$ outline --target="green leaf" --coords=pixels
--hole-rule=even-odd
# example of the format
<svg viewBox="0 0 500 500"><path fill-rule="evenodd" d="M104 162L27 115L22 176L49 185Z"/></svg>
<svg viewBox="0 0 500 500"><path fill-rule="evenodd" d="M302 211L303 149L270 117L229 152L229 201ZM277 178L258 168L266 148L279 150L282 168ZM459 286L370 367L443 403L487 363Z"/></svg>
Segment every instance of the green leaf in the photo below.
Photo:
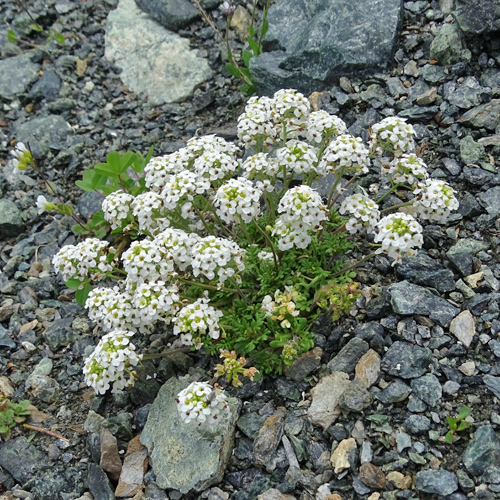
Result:
<svg viewBox="0 0 500 500"><path fill-rule="evenodd" d="M15 43L17 42L17 38L14 31L11 29L9 29L7 33L7 37L9 42L11 43Z"/></svg>
<svg viewBox="0 0 500 500"><path fill-rule="evenodd" d="M0 434L7 435L10 431L9 427L5 425L0 425Z"/></svg>
<svg viewBox="0 0 500 500"><path fill-rule="evenodd" d="M250 59L252 58L254 54L251 52L247 50L243 50L242 53L242 58L244 62L247 67L249 66Z"/></svg>
<svg viewBox="0 0 500 500"><path fill-rule="evenodd" d="M466 421L461 421L459 425L458 426L457 431L461 431L470 427L471 423Z"/></svg>
<svg viewBox="0 0 500 500"><path fill-rule="evenodd" d="M249 26L248 31L248 32L251 38L252 37L255 35L255 30L253 26Z"/></svg>
<svg viewBox="0 0 500 500"><path fill-rule="evenodd" d="M76 291L75 295L75 299L77 303L83 306L85 305L85 302L92 288L91 284L87 282L83 288Z"/></svg>
<svg viewBox="0 0 500 500"><path fill-rule="evenodd" d="M233 76L237 78L241 78L241 76L234 65L230 63L226 63L226 68L229 73Z"/></svg>
<svg viewBox="0 0 500 500"><path fill-rule="evenodd" d="M267 18L265 18L259 30L261 37L264 37L268 30L269 26L269 24Z"/></svg>
<svg viewBox="0 0 500 500"><path fill-rule="evenodd" d="M247 41L255 56L256 55L260 55L261 53L261 49L257 42L251 37L249 37L248 36Z"/></svg>
<svg viewBox="0 0 500 500"><path fill-rule="evenodd" d="M107 165L113 169L116 173L120 173L121 163L121 158L120 154L116 151L113 151L108 154L106 159L107 161Z"/></svg>
<svg viewBox="0 0 500 500"><path fill-rule="evenodd" d="M106 163L98 163L94 168L95 171L102 175L104 175L108 177L116 177L119 173L118 168L119 170L119 164L116 169L112 166L111 166Z"/></svg>
<svg viewBox="0 0 500 500"><path fill-rule="evenodd" d="M59 33L55 35L55 38L60 45L64 45L65 41L65 39L63 35Z"/></svg>
<svg viewBox="0 0 500 500"><path fill-rule="evenodd" d="M456 418L458 419L456 420L462 420L468 416L472 411L472 409L468 407L462 407L459 413Z"/></svg>
<svg viewBox="0 0 500 500"><path fill-rule="evenodd" d="M452 444L453 442L453 435L452 431L449 431L445 436L445 440L448 444Z"/></svg>
<svg viewBox="0 0 500 500"><path fill-rule="evenodd" d="M67 216L71 216L73 212L74 211L72 207L66 204L58 204L57 207L58 212L62 214Z"/></svg>
<svg viewBox="0 0 500 500"><path fill-rule="evenodd" d="M43 30L43 28L37 24L31 24L30 27L31 30L38 32L42 32Z"/></svg>
<svg viewBox="0 0 500 500"><path fill-rule="evenodd" d="M84 182L86 181L81 181L77 180L76 182L75 180L75 185L79 187L84 191L88 192L92 192L96 190L94 188L91 184Z"/></svg>
<svg viewBox="0 0 500 500"><path fill-rule="evenodd" d="M458 420L455 418L450 417L446 417L447 419L448 424L451 430L455 430L456 429Z"/></svg>
<svg viewBox="0 0 500 500"><path fill-rule="evenodd" d="M72 289L77 289L81 285L82 281L75 278L72 278L65 282L66 287Z"/></svg>

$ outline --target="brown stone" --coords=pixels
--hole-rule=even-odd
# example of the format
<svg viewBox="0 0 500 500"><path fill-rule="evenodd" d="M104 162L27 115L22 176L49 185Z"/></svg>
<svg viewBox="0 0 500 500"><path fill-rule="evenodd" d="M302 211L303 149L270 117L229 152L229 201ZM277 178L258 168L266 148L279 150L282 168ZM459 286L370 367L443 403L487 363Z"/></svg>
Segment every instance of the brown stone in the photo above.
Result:
<svg viewBox="0 0 500 500"><path fill-rule="evenodd" d="M380 355L372 349L371 349L363 355L356 365L355 374L355 380L359 381L367 388L368 388L375 384L380 374L380 362L381 364Z"/></svg>
<svg viewBox="0 0 500 500"><path fill-rule="evenodd" d="M122 465L118 450L117 440L108 429L102 428L100 433L101 453L100 465L103 469L113 481L117 481L119 479Z"/></svg>
<svg viewBox="0 0 500 500"><path fill-rule="evenodd" d="M359 478L367 487L375 489L381 489L385 488L386 484L386 477L382 470L370 463L365 463L360 466L359 473Z"/></svg>
<svg viewBox="0 0 500 500"><path fill-rule="evenodd" d="M139 435L130 441L124 461L115 495L118 497L131 497L139 493L144 488L144 476L147 470L148 464L148 453L146 447L141 444Z"/></svg>
<svg viewBox="0 0 500 500"><path fill-rule="evenodd" d="M267 466L271 464L271 459L280 443L283 432L283 426L284 424L283 415L278 413L267 418L254 441L254 460L256 464L268 467Z"/></svg>
<svg viewBox="0 0 500 500"><path fill-rule="evenodd" d="M330 460L334 468L334 472L337 474L351 467L350 459L353 451L357 448L355 438L350 438L348 439L342 440L332 454Z"/></svg>
<svg viewBox="0 0 500 500"><path fill-rule="evenodd" d="M407 476L397 471L392 471L387 474L387 480L391 482L396 488L404 490L410 488L412 483L412 476Z"/></svg>

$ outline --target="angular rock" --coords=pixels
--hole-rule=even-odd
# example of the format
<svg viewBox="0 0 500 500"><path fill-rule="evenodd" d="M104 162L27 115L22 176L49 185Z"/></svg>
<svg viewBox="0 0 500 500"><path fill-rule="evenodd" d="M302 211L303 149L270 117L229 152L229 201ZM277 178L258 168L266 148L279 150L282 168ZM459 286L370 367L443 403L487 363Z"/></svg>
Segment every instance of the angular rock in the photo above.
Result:
<svg viewBox="0 0 500 500"><path fill-rule="evenodd" d="M488 374L483 377L483 381L486 386L496 397L500 399L500 377L495 377L491 375Z"/></svg>
<svg viewBox="0 0 500 500"><path fill-rule="evenodd" d="M500 217L500 186L495 186L480 194L479 197L481 203L487 211L490 214L496 217Z"/></svg>
<svg viewBox="0 0 500 500"><path fill-rule="evenodd" d="M462 274L463 276L467 276L471 274L473 270L473 260L475 255L480 251L488 249L488 242L465 238L460 240L447 251L446 256Z"/></svg>
<svg viewBox="0 0 500 500"><path fill-rule="evenodd" d="M352 381L344 391L340 397L339 402L341 408L351 411L360 412L372 404L373 397L362 382L358 381Z"/></svg>
<svg viewBox="0 0 500 500"><path fill-rule="evenodd" d="M119 454L118 449L117 440L108 429L102 427L100 434L100 446L101 452L100 461L100 465L104 471L108 473L109 477L114 481L118 481L122 467L122 463Z"/></svg>
<svg viewBox="0 0 500 500"><path fill-rule="evenodd" d="M12 100L18 95L26 92L28 86L39 77L40 65L31 62L32 52L28 52L14 57L6 58L0 61L0 100Z"/></svg>
<svg viewBox="0 0 500 500"><path fill-rule="evenodd" d="M328 368L331 372L339 372L350 373L354 371L354 368L363 355L369 350L369 344L365 341L357 337L354 337L346 344L336 356L329 361Z"/></svg>
<svg viewBox="0 0 500 500"><path fill-rule="evenodd" d="M461 85L457 86L453 81L445 85L445 87L449 85L449 92L445 92L445 97L451 104L463 109L469 109L481 104L484 90L475 77L466 77Z"/></svg>
<svg viewBox="0 0 500 500"><path fill-rule="evenodd" d="M0 466L12 475L12 477L20 484L24 484L35 476L35 468L43 464L45 457L40 451L27 441L25 437L21 436L0 444Z"/></svg>
<svg viewBox="0 0 500 500"><path fill-rule="evenodd" d="M115 492L116 497L131 497L137 494L144 486L144 476L147 470L148 464L148 456L147 449L140 443L140 436L137 436L129 443L122 467L118 485Z"/></svg>
<svg viewBox="0 0 500 500"><path fill-rule="evenodd" d="M415 396L419 398L432 408L442 399L442 388L440 383L436 376L432 374L428 374L411 381L411 387Z"/></svg>
<svg viewBox="0 0 500 500"><path fill-rule="evenodd" d="M136 93L145 92L151 105L182 101L190 95L196 86L204 82L212 75L206 59L197 57L195 51L189 49L189 41L167 30L138 9L133 0L120 0L117 9L110 12L106 27L106 38L105 57L123 70L120 76L124 84Z"/></svg>
<svg viewBox="0 0 500 500"><path fill-rule="evenodd" d="M46 71L36 83L32 87L29 94L32 99L38 100L42 100L44 99L48 102L56 100L59 96L60 89L61 85L61 80L54 71Z"/></svg>
<svg viewBox="0 0 500 500"><path fill-rule="evenodd" d="M284 374L288 378L295 381L301 381L316 369L321 364L322 348L317 347L310 351L302 354L289 366L285 370Z"/></svg>
<svg viewBox="0 0 500 500"><path fill-rule="evenodd" d="M453 273L451 270L443 268L439 262L420 250L415 256L406 258L397 266L396 271L398 276L411 282L420 285L435 288L438 292L443 293L455 290L455 282Z"/></svg>
<svg viewBox="0 0 500 500"><path fill-rule="evenodd" d="M477 476L482 475L489 465L500 463L500 439L491 425L484 425L476 430L475 434L469 442L462 458L464 464L467 470L473 475Z"/></svg>
<svg viewBox="0 0 500 500"><path fill-rule="evenodd" d="M465 164L476 164L487 160L487 158L485 150L485 146L477 142L470 136L465 136L460 142L460 156L462 160Z"/></svg>
<svg viewBox="0 0 500 500"><path fill-rule="evenodd" d="M387 480L391 482L397 488L404 490L409 488L412 484L412 480L411 476L406 476L398 471L393 471L387 474Z"/></svg>
<svg viewBox="0 0 500 500"><path fill-rule="evenodd" d="M63 500L74 499L79 499L85 490L89 490L87 475L80 469L75 467L61 466L51 466L50 468L39 473L35 479L34 483L35 497L38 500L53 500L56 498ZM83 500L92 500L84 495Z"/></svg>
<svg viewBox="0 0 500 500"><path fill-rule="evenodd" d="M463 42L461 33L457 26L453 24L444 24L432 42L430 49L430 58L436 60L442 65L446 66L458 63L462 61L469 61L471 57L471 54L469 50L463 47Z"/></svg>
<svg viewBox="0 0 500 500"><path fill-rule="evenodd" d="M69 317L57 320L52 323L43 334L50 347L54 350L62 346L68 345L74 342L77 338L77 333L73 330L72 325L75 318Z"/></svg>
<svg viewBox="0 0 500 500"><path fill-rule="evenodd" d="M239 401L233 398L228 399L230 411L220 413L221 417L213 426L198 426L193 421L191 426L181 420L175 400L179 392L189 385L188 381L171 378L163 385L151 408L146 425L141 435L141 442L148 448L156 478L156 482L161 489L172 488L184 494L192 490L200 492L221 481L232 450L236 418L239 408Z"/></svg>
<svg viewBox="0 0 500 500"><path fill-rule="evenodd" d="M283 427L284 423L282 414L274 414L267 418L254 441L253 451L254 449L254 462L258 465L264 466L270 473L273 469L272 459L280 443L283 432Z"/></svg>
<svg viewBox="0 0 500 500"><path fill-rule="evenodd" d="M407 379L417 378L425 374L431 361L431 353L429 349L415 346L406 342L396 341L391 346L383 358L381 364L382 369L391 375L401 377Z"/></svg>
<svg viewBox="0 0 500 500"><path fill-rule="evenodd" d="M381 391L374 396L380 401L385 404L394 403L403 401L408 398L413 389L402 381L398 379L397 380Z"/></svg>
<svg viewBox="0 0 500 500"><path fill-rule="evenodd" d="M100 466L96 464L90 464L88 471L88 478L89 488L90 492L95 499L104 500L115 500L115 497L112 486L106 474Z"/></svg>
<svg viewBox="0 0 500 500"><path fill-rule="evenodd" d="M480 34L495 32L500 30L500 0L455 0L455 7L452 13L461 29L466 32Z"/></svg>
<svg viewBox="0 0 500 500"><path fill-rule="evenodd" d="M475 333L475 325L474 316L468 310L464 310L451 321L449 329L452 334L461 342L464 347L469 348L474 337Z"/></svg>
<svg viewBox="0 0 500 500"><path fill-rule="evenodd" d="M333 452L330 460L334 468L334 472L337 474L355 465L355 458L357 446L354 438L350 438L348 439L342 440Z"/></svg>
<svg viewBox="0 0 500 500"><path fill-rule="evenodd" d="M358 362L355 369L355 380L361 382L365 387L369 388L376 383L380 374L380 367L381 359L377 352L371 349L363 355Z"/></svg>
<svg viewBox="0 0 500 500"><path fill-rule="evenodd" d="M294 88L306 93L330 88L335 78L351 73L364 73L377 72L392 60L401 26L403 9L401 0L378 0L374 2L355 0L348 2L341 0L305 0L298 2L291 2L287 0L278 0L272 5L268 15L269 30L265 40L265 53L251 59L250 68L252 79L261 93L269 95L282 88Z"/></svg>
<svg viewBox="0 0 500 500"><path fill-rule="evenodd" d="M237 422L237 426L245 435L251 439L255 439L257 436L264 423L265 419L256 413L252 412L240 417Z"/></svg>
<svg viewBox="0 0 500 500"><path fill-rule="evenodd" d="M136 5L153 19L171 31L176 31L186 26L198 17L199 13L195 6L187 0L135 0Z"/></svg>
<svg viewBox="0 0 500 500"><path fill-rule="evenodd" d="M359 471L359 479L368 487L374 489L381 489L385 488L386 484L386 477L382 470L370 463L365 463L360 466Z"/></svg>
<svg viewBox="0 0 500 500"><path fill-rule="evenodd" d="M485 128L491 130L495 130L500 123L500 99L492 99L489 103L478 106L466 112L458 121L462 123L470 123L473 127L480 128Z"/></svg>
<svg viewBox="0 0 500 500"><path fill-rule="evenodd" d="M459 309L453 306L446 300L433 294L428 290L417 285L412 285L405 280L387 287L391 298L391 303L394 313L405 315L411 315L415 314L429 317L443 327L448 327L452 319L459 313Z"/></svg>
<svg viewBox="0 0 500 500"><path fill-rule="evenodd" d="M23 232L26 228L21 216L21 212L13 201L6 199L0 199L0 240L11 236L15 236Z"/></svg>
<svg viewBox="0 0 500 500"><path fill-rule="evenodd" d="M415 483L416 490L426 493L439 495L443 496L450 495L458 489L458 483L456 475L454 473L443 470L423 470L425 471L420 471L416 474Z"/></svg>
<svg viewBox="0 0 500 500"><path fill-rule="evenodd" d="M404 426L409 433L416 435L423 435L427 433L430 429L431 423L430 419L422 415L411 414L404 422Z"/></svg>
<svg viewBox="0 0 500 500"><path fill-rule="evenodd" d="M335 372L330 375L321 379L319 383L311 390L312 400L311 405L308 410L308 418L313 424L321 426L325 430L333 423L340 414L339 400L341 395L350 384L349 377L346 373L340 372Z"/></svg>
<svg viewBox="0 0 500 500"><path fill-rule="evenodd" d="M257 496L257 500L293 500L296 498L293 496L282 493L280 490L272 488Z"/></svg>

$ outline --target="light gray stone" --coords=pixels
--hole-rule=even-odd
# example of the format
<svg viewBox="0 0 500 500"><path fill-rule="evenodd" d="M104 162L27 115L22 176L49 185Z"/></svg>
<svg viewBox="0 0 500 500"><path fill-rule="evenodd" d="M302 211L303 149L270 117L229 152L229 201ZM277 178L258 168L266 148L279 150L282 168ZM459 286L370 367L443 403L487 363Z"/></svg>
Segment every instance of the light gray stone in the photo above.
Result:
<svg viewBox="0 0 500 500"><path fill-rule="evenodd" d="M445 66L454 64L463 61L469 61L471 58L471 54L469 50L463 47L463 43L461 33L458 27L453 24L444 24L432 42L430 48L430 58L437 60L440 64Z"/></svg>
<svg viewBox="0 0 500 500"><path fill-rule="evenodd" d="M12 100L19 94L25 93L30 83L34 82L38 78L39 74L40 66L31 61L31 51L17 56L0 60L0 100Z"/></svg>
<svg viewBox="0 0 500 500"><path fill-rule="evenodd" d="M10 236L15 236L22 232L25 228L21 215L21 212L13 201L6 199L0 199L0 239Z"/></svg>
<svg viewBox="0 0 500 500"><path fill-rule="evenodd" d="M475 334L475 323L473 315L467 310L463 311L452 320L450 324L450 332L467 348L469 348Z"/></svg>
<svg viewBox="0 0 500 500"><path fill-rule="evenodd" d="M196 86L204 82L211 77L211 71L206 59L196 57L196 51L190 49L188 40L169 31L154 21L146 14L139 10L133 0L120 0L117 9L110 12L107 23L105 57L123 70L120 76L124 84L136 93L147 93L149 104L156 105L181 101L190 96Z"/></svg>
<svg viewBox="0 0 500 500"><path fill-rule="evenodd" d="M192 490L200 492L221 481L232 451L236 420L240 404L236 398L228 398L229 410L220 413L221 418L213 425L198 425L195 421L188 424L182 421L177 408L176 398L179 392L189 385L188 380L171 378L163 385L152 405L146 425L141 435L141 441L148 449L157 485L163 489L175 489L185 494Z"/></svg>

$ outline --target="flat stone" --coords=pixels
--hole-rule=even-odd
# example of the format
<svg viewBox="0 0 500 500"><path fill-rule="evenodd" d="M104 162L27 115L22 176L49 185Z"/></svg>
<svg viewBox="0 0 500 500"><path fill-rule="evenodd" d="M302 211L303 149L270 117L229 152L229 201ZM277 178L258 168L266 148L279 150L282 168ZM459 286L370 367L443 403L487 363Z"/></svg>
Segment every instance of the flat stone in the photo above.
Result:
<svg viewBox="0 0 500 500"><path fill-rule="evenodd" d="M341 395L350 383L348 374L341 372L335 372L330 375L322 378L318 384L311 390L312 400L311 405L308 410L308 418L313 424L321 426L325 430L332 424L340 414L339 400Z"/></svg>
<svg viewBox="0 0 500 500"><path fill-rule="evenodd" d="M146 448L140 443L140 436L137 436L130 441L127 449L117 487L115 493L116 497L132 497L144 488L144 476L148 467L148 453Z"/></svg>
<svg viewBox="0 0 500 500"><path fill-rule="evenodd" d="M282 88L295 88L302 92L309 93L330 88L336 78L350 74L373 73L378 72L392 61L401 27L403 10L401 0L378 0L371 2L360 0L305 0L298 2L291 2L287 0L277 0L271 7L268 14L269 30L265 38L265 53L251 59L250 68L252 78L260 92L269 95Z"/></svg>
<svg viewBox="0 0 500 500"><path fill-rule="evenodd" d="M364 386L368 388L375 384L380 374L380 367L381 359L377 352L371 349L363 355L358 362L355 369L355 380L360 381Z"/></svg>
<svg viewBox="0 0 500 500"><path fill-rule="evenodd" d="M398 379L397 380L375 395L375 398L385 404L395 403L403 401L408 398L408 397L412 391L411 387L406 384Z"/></svg>
<svg viewBox="0 0 500 500"><path fill-rule="evenodd" d="M420 286L411 284L406 281L403 281L387 287L391 298L391 303L394 313L405 315L413 315L415 314L429 317L443 327L448 327L452 319L459 313L459 309L450 304L448 301L437 296L428 290Z"/></svg>
<svg viewBox="0 0 500 500"><path fill-rule="evenodd" d="M392 471L387 474L387 480L393 484L397 488L403 490L410 488L411 484L412 484L412 480L411 476L406 476L400 472L396 471Z"/></svg>
<svg viewBox="0 0 500 500"><path fill-rule="evenodd" d="M479 198L480 202L487 211L490 214L496 217L500 217L500 186L496 186L491 188L484 192L480 193Z"/></svg>
<svg viewBox="0 0 500 500"><path fill-rule="evenodd" d="M466 112L458 121L461 123L470 123L473 127L480 128L485 128L489 130L495 130L500 123L500 99L492 99L489 103L478 106Z"/></svg>
<svg viewBox="0 0 500 500"><path fill-rule="evenodd" d="M341 408L351 411L360 412L369 406L374 398L361 381L352 381L344 391L340 397L339 402Z"/></svg>
<svg viewBox="0 0 500 500"><path fill-rule="evenodd" d="M487 158L485 150L485 146L477 142L470 136L467 136L460 140L460 157L465 164L470 164L468 163L476 164L481 162L486 161Z"/></svg>
<svg viewBox="0 0 500 500"><path fill-rule="evenodd" d="M293 496L282 493L279 489L272 488L257 496L257 500L295 500L295 497Z"/></svg>
<svg viewBox="0 0 500 500"><path fill-rule="evenodd" d="M450 495L458 489L458 482L455 474L444 470L426 470L417 472L415 479L415 488L419 491L426 493L439 495L443 496Z"/></svg>
<svg viewBox="0 0 500 500"><path fill-rule="evenodd" d="M471 376L474 375L475 370L476 366L474 361L469 361L460 365L458 368L463 374L467 376Z"/></svg>
<svg viewBox="0 0 500 500"><path fill-rule="evenodd" d="M407 431L412 434L417 435L423 435L427 433L430 429L431 423L430 419L422 415L412 414L404 422L404 426Z"/></svg>
<svg viewBox="0 0 500 500"><path fill-rule="evenodd" d="M491 375L488 374L483 377L483 381L486 386L496 397L500 399L500 377L495 377Z"/></svg>
<svg viewBox="0 0 500 500"><path fill-rule="evenodd" d="M136 93L146 93L149 103L153 105L182 101L191 95L195 87L211 77L211 71L206 58L198 58L195 51L189 49L189 41L166 29L152 20L148 15L139 10L133 0L120 0L117 9L110 12L106 26L105 57L123 70L120 76L124 84Z"/></svg>
<svg viewBox="0 0 500 500"><path fill-rule="evenodd" d="M355 465L355 454L357 447L356 442L354 438L350 438L348 439L342 440L333 452L330 459L331 463L334 468L334 472L337 474Z"/></svg>
<svg viewBox="0 0 500 500"><path fill-rule="evenodd" d="M500 30L500 0L455 0L455 7L452 13L461 29L466 32L480 34L495 32Z"/></svg>
<svg viewBox="0 0 500 500"><path fill-rule="evenodd" d="M37 79L39 75L40 65L31 61L32 52L28 52L14 57L6 58L0 61L0 100L12 100L17 96L26 92L29 85Z"/></svg>
<svg viewBox="0 0 500 500"><path fill-rule="evenodd" d="M257 436L264 423L265 419L256 413L252 412L241 416L240 417L237 422L237 426L245 435L251 439L255 439Z"/></svg>
<svg viewBox="0 0 500 500"><path fill-rule="evenodd" d="M272 460L280 443L283 432L283 428L284 422L282 414L274 414L267 418L260 430L254 442L253 448L254 452L254 462L258 465L264 466L270 472L273 470L275 465Z"/></svg>
<svg viewBox="0 0 500 500"><path fill-rule="evenodd" d="M0 240L6 237L15 236L25 231L26 227L21 216L21 212L13 201L6 199L0 199Z"/></svg>
<svg viewBox="0 0 500 500"><path fill-rule="evenodd" d="M449 329L452 334L461 342L464 347L469 348L471 344L475 334L475 323L474 316L468 310L464 310L451 321Z"/></svg>
<svg viewBox="0 0 500 500"><path fill-rule="evenodd" d="M72 316L67 318L62 318L53 322L43 334L50 347L54 350L62 346L65 346L73 343L78 337L77 333L73 330L72 325L74 319Z"/></svg>
<svg viewBox="0 0 500 500"><path fill-rule="evenodd" d="M481 104L484 90L475 77L468 77L463 80L462 84L457 86L454 81L445 85L445 88L449 86L450 92L445 92L445 97L451 104L463 109L469 109Z"/></svg>
<svg viewBox="0 0 500 500"><path fill-rule="evenodd" d="M493 464L500 463L500 439L491 425L484 425L476 430L465 451L462 458L464 464L466 468L472 475L477 476L482 475L488 466Z"/></svg>
<svg viewBox="0 0 500 500"><path fill-rule="evenodd" d="M453 24L444 24L432 42L430 48L430 58L437 61L442 65L446 66L455 64L464 61L469 61L471 58L471 54L469 50L463 47L462 35L457 26Z"/></svg>
<svg viewBox="0 0 500 500"><path fill-rule="evenodd" d="M427 374L411 381L411 387L415 396L419 398L431 407L435 407L442 397L442 388L440 383L436 376L432 374Z"/></svg>
<svg viewBox="0 0 500 500"><path fill-rule="evenodd" d="M89 488L90 492L95 499L104 500L115 500L115 497L112 486L105 472L99 465L91 463L88 470L88 480Z"/></svg>
<svg viewBox="0 0 500 500"><path fill-rule="evenodd" d="M24 484L35 476L35 468L43 464L45 460L44 455L27 440L23 435L0 444L0 466L8 472L20 484Z"/></svg>
<svg viewBox="0 0 500 500"><path fill-rule="evenodd" d="M289 366L285 369L284 374L289 379L296 381L301 381L315 370L317 369L321 362L321 358L323 352L321 348L317 347L310 351L302 354Z"/></svg>
<svg viewBox="0 0 500 500"><path fill-rule="evenodd" d="M417 97L415 102L419 106L427 106L431 104L436 100L438 96L436 87L433 87Z"/></svg>
<svg viewBox="0 0 500 500"><path fill-rule="evenodd" d="M337 372L352 373L357 363L361 358L369 349L369 344L365 341L357 337L354 337L345 345L337 355L330 360L327 366L331 372Z"/></svg>
<svg viewBox="0 0 500 500"><path fill-rule="evenodd" d="M235 425L239 408L239 401L233 398L228 398L230 411L220 413L221 417L214 425L199 426L194 422L189 425L182 421L175 400L179 392L189 385L188 381L171 378L163 385L151 407L146 425L141 435L141 441L148 449L157 485L163 489L175 489L184 494L192 490L200 492L221 481L233 448Z"/></svg>
<svg viewBox="0 0 500 500"><path fill-rule="evenodd" d="M157 22L172 31L176 31L186 26L196 19L199 15L198 11L195 6L187 0L134 0L139 8Z"/></svg>
<svg viewBox="0 0 500 500"><path fill-rule="evenodd" d="M104 471L108 473L109 477L114 481L118 481L122 467L122 463L119 454L118 449L117 440L108 429L102 427L100 434L100 449L101 453L100 460L100 465Z"/></svg>
<svg viewBox="0 0 500 500"><path fill-rule="evenodd" d="M89 490L87 476L81 468L64 466L52 466L42 471L37 475L34 481L34 495L37 500L54 500L55 498L63 500L73 499L86 500L90 500L95 497L89 498L85 496L80 498L84 491ZM107 497L99 497L103 500Z"/></svg>
<svg viewBox="0 0 500 500"><path fill-rule="evenodd" d="M431 361L431 353L429 349L416 346L406 342L396 341L391 346L383 358L381 364L382 369L391 375L401 377L407 379L417 378L427 373L427 369Z"/></svg>

